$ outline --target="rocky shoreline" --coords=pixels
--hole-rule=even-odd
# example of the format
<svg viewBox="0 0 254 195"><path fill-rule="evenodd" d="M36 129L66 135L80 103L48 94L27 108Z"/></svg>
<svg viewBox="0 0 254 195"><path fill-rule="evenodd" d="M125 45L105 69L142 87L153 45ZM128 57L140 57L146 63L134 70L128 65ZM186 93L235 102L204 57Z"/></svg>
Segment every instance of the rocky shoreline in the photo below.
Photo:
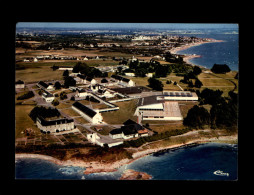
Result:
<svg viewBox="0 0 254 195"><path fill-rule="evenodd" d="M161 151L171 149L176 149L180 147L186 147L204 143L213 142L224 142L237 140L237 135L233 135L229 136L222 136L218 138L214 137L215 138L208 138L193 140L186 143L171 145L166 147L162 147L153 149L148 149L136 152L132 155L133 159L124 159L116 161L112 163L103 163L95 161L90 162L86 162L79 160L73 159L65 161L62 161L50 156L38 154L27 154L23 153L19 154L15 154L15 159L28 158L34 158L38 159L47 160L62 166L77 166L87 168L84 172L84 174L98 173L103 172L113 172L118 170L121 166L132 163L136 160L141 158L147 155ZM133 177L137 176L137 172L136 174L135 172ZM126 175L130 175L129 171ZM144 177L147 178L147 176Z"/></svg>

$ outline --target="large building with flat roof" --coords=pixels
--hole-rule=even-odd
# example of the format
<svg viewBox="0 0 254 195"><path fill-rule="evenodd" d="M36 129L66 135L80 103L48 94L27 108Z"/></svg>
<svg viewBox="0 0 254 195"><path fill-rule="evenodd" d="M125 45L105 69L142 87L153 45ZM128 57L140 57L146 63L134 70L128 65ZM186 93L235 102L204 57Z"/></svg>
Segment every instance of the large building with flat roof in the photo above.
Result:
<svg viewBox="0 0 254 195"><path fill-rule="evenodd" d="M139 99L136 110L134 114L134 115L138 116L139 120L140 123L141 121L142 120L171 120L175 121L179 120L183 120L178 103L179 102L173 101L166 101L160 96L147 96L149 97L144 97Z"/></svg>
<svg viewBox="0 0 254 195"><path fill-rule="evenodd" d="M185 91L163 91L163 96L160 98L165 100L182 101L198 101L198 97L196 93L195 92Z"/></svg>

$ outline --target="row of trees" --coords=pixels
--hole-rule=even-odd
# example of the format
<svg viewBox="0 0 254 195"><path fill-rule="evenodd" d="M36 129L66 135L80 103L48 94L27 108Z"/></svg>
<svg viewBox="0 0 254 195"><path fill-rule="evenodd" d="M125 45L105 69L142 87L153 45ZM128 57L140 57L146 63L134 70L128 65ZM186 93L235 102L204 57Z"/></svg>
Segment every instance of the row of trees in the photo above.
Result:
<svg viewBox="0 0 254 195"><path fill-rule="evenodd" d="M34 97L34 95L33 91L28 91L28 92L18 97L17 100L21 100L28 99L32 97Z"/></svg>

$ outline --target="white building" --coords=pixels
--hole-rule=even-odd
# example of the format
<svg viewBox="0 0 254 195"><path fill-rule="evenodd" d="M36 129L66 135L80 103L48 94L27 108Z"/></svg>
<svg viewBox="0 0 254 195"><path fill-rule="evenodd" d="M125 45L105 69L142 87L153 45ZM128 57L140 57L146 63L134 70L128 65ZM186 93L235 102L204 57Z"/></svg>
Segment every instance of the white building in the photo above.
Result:
<svg viewBox="0 0 254 195"><path fill-rule="evenodd" d="M41 81L37 83L37 86L44 90L51 91L55 90L55 89L52 83L46 84L45 82Z"/></svg>
<svg viewBox="0 0 254 195"><path fill-rule="evenodd" d="M87 139L93 143L98 145L102 147L106 146L104 145L107 144L109 148L110 147L116 146L124 143L122 142L124 141L119 141L115 142L103 143L99 136L98 137L97 133L89 133L91 134L87 134Z"/></svg>
<svg viewBox="0 0 254 195"><path fill-rule="evenodd" d="M96 111L92 109L91 109L84 105L79 102L75 102L72 106L72 109L78 113L85 119L93 124L98 124L102 123L103 119L102 115L98 112L100 111Z"/></svg>
<svg viewBox="0 0 254 195"><path fill-rule="evenodd" d="M128 72L128 74L126 71L125 75L128 76L134 77L135 75L135 73Z"/></svg>
<svg viewBox="0 0 254 195"><path fill-rule="evenodd" d="M130 79L122 77L123 76L116 75L112 75L111 78L115 79L118 84L126 87L131 87L135 86L135 82Z"/></svg>
<svg viewBox="0 0 254 195"><path fill-rule="evenodd" d="M18 89L24 89L25 88L25 84L24 81L18 80L20 81L15 82L15 88Z"/></svg>
<svg viewBox="0 0 254 195"><path fill-rule="evenodd" d="M82 89L81 90L77 89L76 92L75 97L85 97L89 94L88 93L86 90Z"/></svg>
<svg viewBox="0 0 254 195"><path fill-rule="evenodd" d="M48 133L56 133L64 131L72 130L75 129L74 120L72 119L68 119L64 118L64 119L51 120L49 121L44 119L43 117L39 116L38 116L36 120L37 127L43 132Z"/></svg>
<svg viewBox="0 0 254 195"><path fill-rule="evenodd" d="M77 84L89 84L93 85L97 84L97 81L94 79L90 77L88 77L84 75L78 74L76 78L73 78L76 80Z"/></svg>
<svg viewBox="0 0 254 195"><path fill-rule="evenodd" d="M42 97L45 101L50 103L51 102L53 101L55 97L54 96L54 95L46 91L42 94Z"/></svg>
<svg viewBox="0 0 254 195"><path fill-rule="evenodd" d="M185 91L163 91L163 96L160 97L161 99L175 101L198 101L198 97L196 93L195 92Z"/></svg>
<svg viewBox="0 0 254 195"><path fill-rule="evenodd" d="M125 121L121 127L122 128L112 129L114 130L110 131L109 136L113 139L127 139L134 138L142 136L148 136L148 132L144 127L137 123L129 119L130 120Z"/></svg>
<svg viewBox="0 0 254 195"><path fill-rule="evenodd" d="M73 67L67 66L60 66L58 70L63 70L66 71L64 70L72 71L73 69Z"/></svg>
<svg viewBox="0 0 254 195"><path fill-rule="evenodd" d="M146 77L153 77L153 73L148 73L147 72Z"/></svg>
<svg viewBox="0 0 254 195"><path fill-rule="evenodd" d="M134 114L140 118L140 120L167 120L172 121L170 120L176 121L183 120L178 103L179 102L171 101L164 101L166 100L160 98L160 96L147 96L149 97L144 97L139 99L138 105Z"/></svg>

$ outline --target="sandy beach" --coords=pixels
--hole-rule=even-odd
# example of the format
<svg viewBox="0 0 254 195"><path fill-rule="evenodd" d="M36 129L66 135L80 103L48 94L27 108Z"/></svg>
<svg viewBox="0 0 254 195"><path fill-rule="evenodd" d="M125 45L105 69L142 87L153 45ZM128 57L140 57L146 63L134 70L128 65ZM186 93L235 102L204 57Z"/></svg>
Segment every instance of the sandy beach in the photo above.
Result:
<svg viewBox="0 0 254 195"><path fill-rule="evenodd" d="M193 47L208 43L223 42L225 41L222 40L208 39L208 41L202 41L188 44L182 45L184 46L174 48L170 50L170 53L173 54L177 54L178 51L181 51L187 49L191 47ZM185 62L194 66L196 64L191 63L189 59L196 58L202 57L202 56L194 54L188 54L190 55L185 54L183 58L183 62L184 60Z"/></svg>
<svg viewBox="0 0 254 195"><path fill-rule="evenodd" d="M37 154L27 154L23 153L19 154L15 154L15 159L28 158L33 158L47 160L62 166L74 166L85 167L86 169L83 174L97 173L102 172L112 172L117 171L120 167L124 165L129 164L140 158L144 157L147 155L163 150L170 149L187 146L189 145L205 143L212 142L224 142L237 140L237 135L232 135L230 136L221 136L217 138L216 137L199 139L192 140L186 143L171 145L166 147L162 147L154 149L150 149L142 150L136 152L132 154L133 159L124 159L110 163L103 163L96 161L86 162L79 160L73 159L65 161L62 161L57 159L50 156Z"/></svg>

